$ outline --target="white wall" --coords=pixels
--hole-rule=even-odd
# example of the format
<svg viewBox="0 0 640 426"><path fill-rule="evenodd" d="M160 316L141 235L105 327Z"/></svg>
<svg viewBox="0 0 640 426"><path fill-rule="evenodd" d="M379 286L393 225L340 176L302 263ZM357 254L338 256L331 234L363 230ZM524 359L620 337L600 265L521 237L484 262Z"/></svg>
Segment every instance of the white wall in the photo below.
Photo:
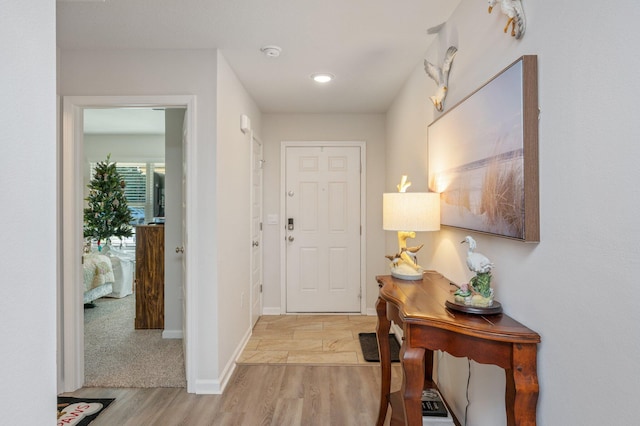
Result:
<svg viewBox="0 0 640 426"><path fill-rule="evenodd" d="M382 227L381 207L385 173L384 167L385 119L383 114L266 114L263 117L263 135L265 167L264 172L264 216L272 214L280 215L280 153L282 141L366 141L367 192L366 219L367 255L366 260L367 308L373 313L378 288L375 280L375 276L386 272L386 261L384 257L384 237ZM280 243L280 225L268 225L265 220L263 239L264 245L264 310L271 313L280 312L281 304Z"/></svg>
<svg viewBox="0 0 640 426"><path fill-rule="evenodd" d="M203 260L195 262L196 268L190 272L197 286L196 293L197 326L192 337L198 341L193 367L196 375L196 383L189 383L189 388L199 392L207 392L216 387L219 379L218 348L219 343L217 307L217 261L209 261L216 258L218 241L215 222L216 208L219 201L216 197L217 162L216 147L216 120L217 98L216 90L217 54L215 50L141 50L137 49L119 50L64 50L60 50L60 92L61 96L78 95L170 95L175 94L196 96L195 120L197 128L195 137L197 154L195 162L198 172L196 180L197 194L190 202L197 207L194 211L194 229L198 230L197 235L189 235L188 255ZM122 79L123 70L126 70L127 79Z"/></svg>
<svg viewBox="0 0 640 426"><path fill-rule="evenodd" d="M10 0L1 2L0 25L0 75L1 85L0 110L3 126L0 136L0 155L4 160L0 172L3 206L0 223L0 231L5 243L0 246L0 267L4 292L0 300L0 334L3 339L0 361L0 408L3 413L16 412L16 407L25 407L25 395L28 395L28 414L14 414L33 424L53 424L56 400L56 231L57 227L56 176L56 85L55 2L41 0L28 2Z"/></svg>
<svg viewBox="0 0 640 426"><path fill-rule="evenodd" d="M541 334L538 356L539 384L538 425L576 425L635 424L640 345L640 315L633 289L640 260L637 242L640 226L635 214L640 208L639 172L636 159L640 158L640 131L634 122L640 82L636 75L640 60L634 53L640 40L640 30L625 26L631 16L640 16L640 6L635 1L626 0L609 7L586 6L578 0L523 2L528 19L526 36L518 42L502 32L505 22L503 14L488 15L485 2L464 0L425 57L431 61L441 61L447 47L454 44L459 50L452 68L446 111L523 54L538 54L540 119L539 126L541 243L529 244L476 234L479 250L495 262L494 274L497 297L508 314ZM387 190L398 181L396 175L403 167L410 168L416 185L426 189L425 125L434 119L433 107L424 108L436 86L418 65L388 114ZM499 368L472 363L468 425L504 425L504 375ZM432 247L432 265L454 281L463 282L472 276L464 265L464 250L459 243L468 232L443 228ZM442 386L462 419L466 402L467 361L446 356L439 366ZM416 158L409 161L396 154L403 148L415 149ZM388 251L396 242L387 240Z"/></svg>
<svg viewBox="0 0 640 426"><path fill-rule="evenodd" d="M243 338L250 332L250 308L249 304L250 276L249 260L251 255L250 210L251 139L249 133L245 134L240 131L240 115L245 114L250 118L252 130L259 136L261 131L261 114L256 104L248 94L223 56L219 52L217 78L218 89L217 178L217 189L216 222L218 226L219 250L217 254L218 268L219 296L217 304L220 338L219 351L221 371L230 372Z"/></svg>
<svg viewBox="0 0 640 426"><path fill-rule="evenodd" d="M143 135L139 134L84 134L84 155L87 162L105 161L107 155L111 153L111 160L118 162L164 162L165 158L165 136L162 134L147 134Z"/></svg>

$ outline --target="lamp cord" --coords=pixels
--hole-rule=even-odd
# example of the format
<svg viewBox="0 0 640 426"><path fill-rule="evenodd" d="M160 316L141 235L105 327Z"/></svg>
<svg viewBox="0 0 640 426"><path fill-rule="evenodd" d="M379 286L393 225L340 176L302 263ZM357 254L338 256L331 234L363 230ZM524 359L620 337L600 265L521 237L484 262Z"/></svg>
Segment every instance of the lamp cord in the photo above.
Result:
<svg viewBox="0 0 640 426"><path fill-rule="evenodd" d="M464 426L467 426L468 413L468 409L470 404L469 393L471 373L471 363L469 358L467 358L468 364L468 374L466 390L466 403L464 417ZM438 360L438 364L436 369L436 373L439 381L440 376L439 372L440 368L441 360L443 356L443 352L439 351L437 359ZM436 385L440 385L437 382Z"/></svg>
<svg viewBox="0 0 640 426"><path fill-rule="evenodd" d="M467 403L465 409L464 421L464 425L467 426L468 413L468 409L470 404L469 393L470 382L471 374L471 363L469 358L467 358L468 362L468 375L466 391L466 397Z"/></svg>

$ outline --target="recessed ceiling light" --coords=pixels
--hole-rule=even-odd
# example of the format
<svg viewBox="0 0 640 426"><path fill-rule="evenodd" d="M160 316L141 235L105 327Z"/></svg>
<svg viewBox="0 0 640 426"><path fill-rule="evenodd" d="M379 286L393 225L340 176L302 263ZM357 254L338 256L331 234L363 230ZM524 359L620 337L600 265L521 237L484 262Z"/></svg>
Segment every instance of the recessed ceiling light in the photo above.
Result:
<svg viewBox="0 0 640 426"><path fill-rule="evenodd" d="M281 54L282 50L279 46L271 45L267 45L269 46L264 46L260 49L263 54L268 57L277 57Z"/></svg>
<svg viewBox="0 0 640 426"><path fill-rule="evenodd" d="M311 75L311 78L315 81L319 83L327 83L331 81L335 78L332 74L328 73L316 73Z"/></svg>

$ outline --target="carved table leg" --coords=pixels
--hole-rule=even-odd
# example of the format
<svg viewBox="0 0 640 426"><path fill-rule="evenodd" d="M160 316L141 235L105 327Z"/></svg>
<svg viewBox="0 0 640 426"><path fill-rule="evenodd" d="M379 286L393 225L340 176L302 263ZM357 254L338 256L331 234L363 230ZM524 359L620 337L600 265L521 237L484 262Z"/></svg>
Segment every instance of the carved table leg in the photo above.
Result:
<svg viewBox="0 0 640 426"><path fill-rule="evenodd" d="M391 369L390 350L388 337L390 328L390 322L386 314L386 301L378 297L376 304L378 319L376 328L376 332L381 370L381 389L379 411L377 422L377 426L382 426L385 420L390 400Z"/></svg>
<svg viewBox="0 0 640 426"><path fill-rule="evenodd" d="M514 344L512 351L512 368L505 370L506 378L506 389L505 400L507 415L507 424L511 426L536 426L536 410L539 388L537 376L537 363L536 358L537 348L535 344Z"/></svg>
<svg viewBox="0 0 640 426"><path fill-rule="evenodd" d="M413 348L408 345L410 332L407 326L404 331L405 333L401 350L401 355L403 370L402 392L404 400L404 408L406 425L412 426L422 424L421 396L424 385L425 373L425 367L424 363L425 349L421 348Z"/></svg>

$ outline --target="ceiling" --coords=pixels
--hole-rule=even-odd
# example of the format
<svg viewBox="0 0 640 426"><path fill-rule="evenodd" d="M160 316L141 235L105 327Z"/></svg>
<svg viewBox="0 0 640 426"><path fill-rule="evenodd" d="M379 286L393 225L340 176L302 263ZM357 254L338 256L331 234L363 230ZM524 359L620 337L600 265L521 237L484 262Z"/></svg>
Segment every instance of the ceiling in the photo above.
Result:
<svg viewBox="0 0 640 426"><path fill-rule="evenodd" d="M422 60L435 35L426 32L447 20L461 0L329 0L317 1L295 0L57 0L57 46L63 49L126 49L130 48L199 49L218 48L263 113L384 113L409 75ZM336 78L332 83L321 85L311 80L310 75L316 72L331 72ZM259 49L265 45L277 45L283 49L278 58L264 56Z"/></svg>

